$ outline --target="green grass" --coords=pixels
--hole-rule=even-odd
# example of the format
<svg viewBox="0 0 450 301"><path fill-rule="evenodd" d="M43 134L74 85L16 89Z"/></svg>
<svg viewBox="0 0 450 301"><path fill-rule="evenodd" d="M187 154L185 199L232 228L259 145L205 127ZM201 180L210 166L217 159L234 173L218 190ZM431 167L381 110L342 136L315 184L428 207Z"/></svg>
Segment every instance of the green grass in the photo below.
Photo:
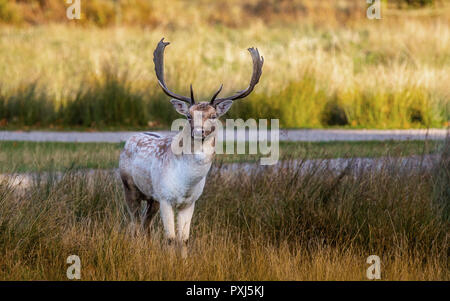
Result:
<svg viewBox="0 0 450 301"><path fill-rule="evenodd" d="M125 143L75 143L53 142L29 142L1 141L0 146L0 172L4 173L34 171L60 171L80 169L109 169L117 167L119 155ZM310 159L321 158L399 156L419 155L433 153L439 150L444 143L440 141L369 141L365 142L280 142L280 159L284 160L292 158L306 158ZM255 162L259 160L260 155L217 155L216 162Z"/></svg>

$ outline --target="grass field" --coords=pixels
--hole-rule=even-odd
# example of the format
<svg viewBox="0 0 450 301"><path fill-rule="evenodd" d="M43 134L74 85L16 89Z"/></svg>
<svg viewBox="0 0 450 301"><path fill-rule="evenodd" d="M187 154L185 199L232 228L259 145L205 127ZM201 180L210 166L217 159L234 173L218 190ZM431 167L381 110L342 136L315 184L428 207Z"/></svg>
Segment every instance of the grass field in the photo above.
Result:
<svg viewBox="0 0 450 301"><path fill-rule="evenodd" d="M106 169L117 168L119 155L124 145L123 143L75 143L0 141L0 173L6 173L35 171L62 171L84 169ZM280 142L280 160L293 159L340 158L392 156L396 157L437 153L442 149L444 142L440 141L368 141L363 142ZM261 155L234 155L216 155L216 161L225 163L236 162L257 162Z"/></svg>
<svg viewBox="0 0 450 301"><path fill-rule="evenodd" d="M0 130L114 130L169 129L172 121L179 117L157 84L152 59L153 50L162 37L171 42L165 53L165 75L168 86L179 94L187 94L192 82L197 100L208 100L220 84L224 83L223 96L247 87L251 73L251 60L246 48L256 46L265 59L261 80L251 95L234 103L226 118L278 119L282 128L375 128L379 129L440 128L450 127L450 3L443 0L382 0L381 20L369 20L366 16L367 2L363 0L96 0L82 1L82 20L67 20L65 0L0 0ZM450 280L449 256L450 202L450 142L441 141L287 142L280 142L280 161L274 166L255 168L259 155L217 155L194 214L187 259L183 260L169 251L159 216L154 220L148 234L132 223L124 203L124 192L116 170L123 143L72 143L0 141L0 280L66 280L67 256L78 255L81 260L81 280L366 280L367 259L371 254L381 257L381 280ZM322 163L331 158L348 158L341 169ZM375 164L355 164L362 156Z"/></svg>
<svg viewBox="0 0 450 301"><path fill-rule="evenodd" d="M161 221L156 218L149 237L140 232L133 236L127 211L124 206L121 183L112 172L98 172L90 176L67 171L60 182L45 174L26 189L14 188L6 178L0 184L0 280L66 280L66 257L76 253L81 259L81 280L366 280L366 258L370 255L379 255L382 263L381 274L382 280L450 280L448 262L450 214L450 193L449 152L448 145L434 167L423 169L417 166L405 167L398 162L382 161L381 168L362 168L354 173L336 172L326 167L313 166L300 174L287 160L281 169L269 168L256 172L213 173L208 178L206 187L194 214L189 257L184 261L170 255L163 242Z"/></svg>

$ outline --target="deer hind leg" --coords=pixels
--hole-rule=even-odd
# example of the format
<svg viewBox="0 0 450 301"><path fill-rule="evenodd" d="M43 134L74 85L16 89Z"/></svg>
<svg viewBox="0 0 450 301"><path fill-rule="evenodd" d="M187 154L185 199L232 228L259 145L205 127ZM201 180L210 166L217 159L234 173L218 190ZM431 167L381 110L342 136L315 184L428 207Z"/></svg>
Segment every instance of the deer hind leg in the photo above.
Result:
<svg viewBox="0 0 450 301"><path fill-rule="evenodd" d="M143 223L144 229L148 229L149 226L151 222L156 215L156 214L159 210L160 206L159 202L152 198L148 198L147 201L147 207L145 212L144 217Z"/></svg>
<svg viewBox="0 0 450 301"><path fill-rule="evenodd" d="M143 194L142 194L136 186L131 178L132 177L126 176L128 175L121 174L121 178L123 183L124 188L125 198L128 210L133 221L134 222L139 220L139 211L141 203L141 202L144 198Z"/></svg>

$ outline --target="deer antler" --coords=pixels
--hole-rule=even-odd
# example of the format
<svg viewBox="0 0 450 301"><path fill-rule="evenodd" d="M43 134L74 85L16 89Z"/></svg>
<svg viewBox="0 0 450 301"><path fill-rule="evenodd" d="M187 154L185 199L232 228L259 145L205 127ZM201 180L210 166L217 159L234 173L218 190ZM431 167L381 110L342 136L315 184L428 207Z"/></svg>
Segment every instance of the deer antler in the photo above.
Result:
<svg viewBox="0 0 450 301"><path fill-rule="evenodd" d="M163 37L158 44L153 54L153 61L155 66L155 70L158 82L165 94L173 98L186 102L191 105L195 104L194 96L193 94L192 85L190 86L191 98L179 95L170 91L166 85L164 78L164 51L166 46L170 44L169 42L165 42Z"/></svg>
<svg viewBox="0 0 450 301"><path fill-rule="evenodd" d="M226 100L234 100L246 97L252 92L257 83L258 83L262 73L262 68L264 61L263 57L260 56L257 48L249 48L248 50L252 56L253 64L253 72L249 86L244 90L240 91L233 95L229 97L216 99L222 88L222 85L219 89L214 95L210 102L211 105L216 105Z"/></svg>

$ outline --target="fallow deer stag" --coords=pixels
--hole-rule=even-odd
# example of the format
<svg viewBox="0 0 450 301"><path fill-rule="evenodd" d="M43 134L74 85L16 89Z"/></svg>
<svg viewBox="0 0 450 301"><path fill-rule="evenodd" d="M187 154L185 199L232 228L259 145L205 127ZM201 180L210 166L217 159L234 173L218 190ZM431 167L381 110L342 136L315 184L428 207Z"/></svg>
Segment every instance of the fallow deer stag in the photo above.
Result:
<svg viewBox="0 0 450 301"><path fill-rule="evenodd" d="M257 49L249 48L253 63L253 72L249 86L245 89L231 96L223 98L217 98L222 89L222 85L213 96L209 102L195 102L191 84L189 97L179 95L169 90L164 79L164 49L170 43L164 42L164 37L158 44L154 52L154 58L155 70L158 82L164 93L173 98L170 100L176 111L187 118L188 137L191 142L195 139L201 139L202 149L193 153L188 153L175 154L171 146L177 134L163 135L148 132L134 135L129 138L120 156L120 175L124 186L126 202L133 218L138 218L141 201L147 201L147 207L142 218L142 225L146 228L159 209L168 243L177 242L182 248L182 257L186 256L186 245L189 237L190 225L196 200L200 197L203 191L207 174L210 169L214 154L216 134L215 127L207 123L214 122L229 110L234 100L248 96L259 81L262 72L263 60ZM175 230L175 212L177 212L177 236Z"/></svg>

